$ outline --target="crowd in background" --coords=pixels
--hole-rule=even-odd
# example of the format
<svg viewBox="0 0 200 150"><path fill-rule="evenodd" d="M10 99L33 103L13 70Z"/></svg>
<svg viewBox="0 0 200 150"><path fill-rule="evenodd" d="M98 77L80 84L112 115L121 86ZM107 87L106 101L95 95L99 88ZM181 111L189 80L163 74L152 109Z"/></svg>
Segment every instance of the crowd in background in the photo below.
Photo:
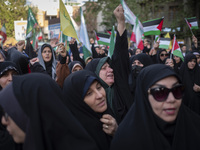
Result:
<svg viewBox="0 0 200 150"><path fill-rule="evenodd" d="M126 27L123 8L120 4L113 12L117 21L117 29L114 53L112 57L108 57L108 47L103 45L97 45L92 37L90 40L92 56L84 58L82 45L77 43L76 39L72 38L69 43L70 51L66 51L66 43L57 43L43 44L38 51L34 50L29 40L25 41L19 41L15 46L1 47L0 52L0 116L1 120L0 127L0 149L5 150L46 150L83 149L87 150L130 149L148 149L152 150L185 149L200 149L200 116L200 46L196 37L192 36L192 44L189 49L183 44L181 48L184 59L174 55L168 50L159 48L159 42L153 42L152 47L149 40L143 39L144 49L133 48L132 44L128 44Z"/></svg>

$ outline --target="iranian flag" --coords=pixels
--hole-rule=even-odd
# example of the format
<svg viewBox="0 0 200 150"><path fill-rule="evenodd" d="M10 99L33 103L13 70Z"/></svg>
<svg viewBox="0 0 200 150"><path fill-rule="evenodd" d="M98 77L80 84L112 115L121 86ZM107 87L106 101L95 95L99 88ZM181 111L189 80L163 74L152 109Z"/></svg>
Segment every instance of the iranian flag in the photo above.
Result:
<svg viewBox="0 0 200 150"><path fill-rule="evenodd" d="M196 17L191 17L193 18L185 18L186 22L188 25L190 29L198 29L198 22Z"/></svg>
<svg viewBox="0 0 200 150"><path fill-rule="evenodd" d="M120 1L122 5L124 10L124 14L126 21L127 22L133 25L135 25L135 21L137 17L136 16L130 9L124 0L120 0ZM139 24L141 29L143 29L142 23L138 20Z"/></svg>
<svg viewBox="0 0 200 150"><path fill-rule="evenodd" d="M171 39L169 38L160 38L159 48L168 49L170 44Z"/></svg>
<svg viewBox="0 0 200 150"><path fill-rule="evenodd" d="M108 56L111 58L113 54L115 45L115 30L113 25L112 29L110 41L109 51L108 52Z"/></svg>
<svg viewBox="0 0 200 150"><path fill-rule="evenodd" d="M38 41L42 40L43 38L43 36L41 28L40 27L39 33L37 35Z"/></svg>
<svg viewBox="0 0 200 150"><path fill-rule="evenodd" d="M96 37L98 45L105 45L109 46L110 44L110 34L104 33L96 33Z"/></svg>
<svg viewBox="0 0 200 150"><path fill-rule="evenodd" d="M4 23L0 31L0 35L3 37L0 37L2 45L5 41L6 41L7 37L5 25Z"/></svg>
<svg viewBox="0 0 200 150"><path fill-rule="evenodd" d="M162 18L151 20L143 22L143 24L144 36L151 35L160 35L162 29L164 18L163 16Z"/></svg>
<svg viewBox="0 0 200 150"><path fill-rule="evenodd" d="M140 49L141 50L145 49L144 48L143 42L142 38L143 32L139 25L139 21L137 17L136 19L135 25L135 29L134 34L135 32L136 47Z"/></svg>
<svg viewBox="0 0 200 150"><path fill-rule="evenodd" d="M182 60L183 61L184 61L184 57L183 56L181 50L177 41L176 40L176 36L174 35L172 46L172 48L171 53L176 56L180 57Z"/></svg>
<svg viewBox="0 0 200 150"><path fill-rule="evenodd" d="M84 59L85 60L92 55L92 52L90 46L89 39L87 31L87 27L86 26L84 17L82 7L80 7L81 19L80 35L80 41L81 41L83 45L83 49Z"/></svg>

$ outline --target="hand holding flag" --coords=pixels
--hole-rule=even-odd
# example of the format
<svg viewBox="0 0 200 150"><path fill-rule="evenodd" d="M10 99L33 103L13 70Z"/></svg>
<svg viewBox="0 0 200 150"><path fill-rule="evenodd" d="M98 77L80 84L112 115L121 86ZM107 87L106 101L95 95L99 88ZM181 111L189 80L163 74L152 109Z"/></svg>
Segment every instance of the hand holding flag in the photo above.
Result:
<svg viewBox="0 0 200 150"><path fill-rule="evenodd" d="M184 60L184 58L182 54L181 50L177 41L176 40L176 36L174 35L172 48L171 53L172 54L181 58L182 60L183 62Z"/></svg>

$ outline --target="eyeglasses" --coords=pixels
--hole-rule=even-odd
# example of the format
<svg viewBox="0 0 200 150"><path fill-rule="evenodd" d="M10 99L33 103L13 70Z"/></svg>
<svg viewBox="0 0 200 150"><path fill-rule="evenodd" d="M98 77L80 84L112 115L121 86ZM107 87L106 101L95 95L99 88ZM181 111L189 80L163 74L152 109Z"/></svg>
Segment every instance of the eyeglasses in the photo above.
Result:
<svg viewBox="0 0 200 150"><path fill-rule="evenodd" d="M169 54L160 54L161 57L165 56L169 56Z"/></svg>
<svg viewBox="0 0 200 150"><path fill-rule="evenodd" d="M174 86L173 88L169 89L165 87L160 86L160 87L153 88L148 90L148 94L151 94L154 98L156 101L161 102L166 101L166 99L167 99L170 92L172 92L173 96L177 99L181 99L183 97L184 91L184 86L181 84Z"/></svg>

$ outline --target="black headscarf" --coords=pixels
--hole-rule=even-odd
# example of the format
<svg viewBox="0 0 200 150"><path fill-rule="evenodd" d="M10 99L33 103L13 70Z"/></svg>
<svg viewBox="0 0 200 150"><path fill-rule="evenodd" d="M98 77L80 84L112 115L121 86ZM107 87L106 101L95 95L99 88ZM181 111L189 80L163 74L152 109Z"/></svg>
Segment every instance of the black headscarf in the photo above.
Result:
<svg viewBox="0 0 200 150"><path fill-rule="evenodd" d="M0 93L0 103L8 114L16 123L26 134L25 141L23 147L24 150L64 150L69 149L73 150L86 149L90 149L92 150L97 149L93 141L87 133L64 105L62 102L62 94L61 90L56 83L48 76L43 74L37 73L27 74L29 75L18 76L14 76L12 84L5 89Z"/></svg>
<svg viewBox="0 0 200 150"><path fill-rule="evenodd" d="M5 62L0 62L0 77L6 72L9 70L14 70L19 74L18 68L14 62L8 61L3 61Z"/></svg>
<svg viewBox="0 0 200 150"><path fill-rule="evenodd" d="M86 70L82 70L73 73L68 76L65 80L63 88L63 95L65 100L64 102L71 111L73 114L79 121L87 131L92 138L94 139L99 150L108 150L110 145L111 140L111 136L107 135L102 129L103 125L100 119L104 113L112 115L109 110L109 105L107 110L103 113L99 113L95 112L84 102L84 98L91 84L96 80L99 82L96 76L91 72Z"/></svg>
<svg viewBox="0 0 200 150"><path fill-rule="evenodd" d="M199 143L200 135L200 118L186 107L182 104L181 104L178 115L176 121L172 123L168 123L164 121L155 115L150 105L148 98L148 89L154 84L158 81L167 77L171 76L175 76L178 80L181 83L179 78L175 72L168 66L161 64L154 64L156 65L151 65L143 69L140 73L137 80L137 85L136 89L135 102L120 125L111 144L111 150L119 150L123 149L130 150L134 149L138 150L142 150L146 149L151 150L181 150L196 149L200 149L200 141Z"/></svg>
<svg viewBox="0 0 200 150"><path fill-rule="evenodd" d="M183 100L183 101L187 106L200 115L200 92L195 92L193 89L194 84L196 84L200 86L200 69L197 63L196 64L194 68L192 70L188 68L188 62L194 59L197 61L197 59L195 55L191 53L190 53L185 56L185 60L182 64L180 70L180 75L182 79L183 83L184 84L186 89L185 92L185 96Z"/></svg>
<svg viewBox="0 0 200 150"><path fill-rule="evenodd" d="M176 62L175 60L174 67L175 72L179 74L179 71L181 66L183 62L183 61L180 57L180 62L176 63Z"/></svg>
<svg viewBox="0 0 200 150"><path fill-rule="evenodd" d="M78 65L82 67L83 68L84 68L82 63L79 61L74 61L70 62L68 66L69 66L70 72L71 73L72 73L72 69L73 70L75 65Z"/></svg>
<svg viewBox="0 0 200 150"><path fill-rule="evenodd" d="M29 58L21 53L21 52L18 51L16 47L13 47L7 50L7 56L6 60L9 61L10 61L14 62L17 66L19 70L20 74L25 74L29 72L28 68Z"/></svg>
<svg viewBox="0 0 200 150"><path fill-rule="evenodd" d="M153 62L149 55L148 55L144 53L140 53L140 54L133 56L130 58L130 69L131 71L129 75L129 86L134 99L135 90L136 86L136 80L138 75L141 70L147 66L151 65L152 63L153 65ZM132 66L132 65L135 60L139 60L141 63L142 65L143 63L143 67L137 66Z"/></svg>
<svg viewBox="0 0 200 150"><path fill-rule="evenodd" d="M157 52L157 63L164 64L164 59L163 62L160 58L160 54L164 51L167 52L166 49L159 49Z"/></svg>
<svg viewBox="0 0 200 150"><path fill-rule="evenodd" d="M115 114L117 111L116 109L114 105L113 107L113 101L114 93L113 84L112 86L108 86L108 84L103 81L99 76L99 73L103 65L107 62L109 64L111 64L111 61L109 57L105 57L101 58L97 58L93 59L86 65L85 70L87 70L91 71L96 74L96 75L98 78L98 79L106 91L107 100L109 105Z"/></svg>

